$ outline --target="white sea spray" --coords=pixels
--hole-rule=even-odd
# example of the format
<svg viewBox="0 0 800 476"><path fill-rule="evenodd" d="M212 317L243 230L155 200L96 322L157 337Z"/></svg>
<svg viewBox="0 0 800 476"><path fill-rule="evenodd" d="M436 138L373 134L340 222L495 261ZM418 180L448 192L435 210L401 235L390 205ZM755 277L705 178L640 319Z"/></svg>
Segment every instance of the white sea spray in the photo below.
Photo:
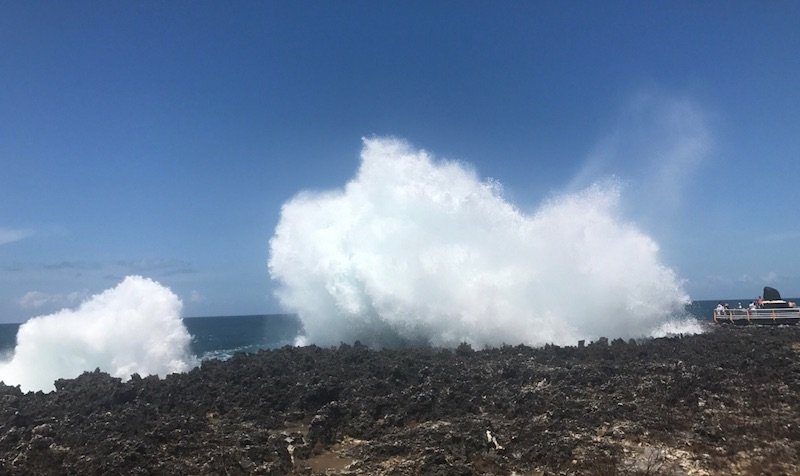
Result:
<svg viewBox="0 0 800 476"><path fill-rule="evenodd" d="M532 213L524 213L504 198L498 182L480 179L474 171L459 162L438 160L398 139L365 139L358 174L341 189L315 193L303 191L283 206L280 221L270 242L269 272L278 285L277 297L287 310L297 313L305 326L305 342L329 345L357 340L377 347L413 342L453 347L464 341L478 347L506 344L575 344L580 338L645 336L683 310L688 298L674 272L660 261L657 243L619 215L620 189L613 183L595 184L581 191L551 198Z"/></svg>
<svg viewBox="0 0 800 476"><path fill-rule="evenodd" d="M669 320L661 324L652 331L649 336L654 338L681 335L702 334L704 331L703 325L697 319L689 317L683 317Z"/></svg>
<svg viewBox="0 0 800 476"><path fill-rule="evenodd" d="M10 385L20 385L23 390L54 390L53 381L59 378L73 378L88 370L99 369L126 381L134 372L143 375L156 374L162 376L170 373L187 371L198 363L190 350L191 337L180 317L182 305L178 297L167 288L152 280L138 276L129 276L116 286L90 298L75 309L65 309L53 314L32 318L20 326L17 336L17 343L10 360L0 363L0 380Z"/></svg>

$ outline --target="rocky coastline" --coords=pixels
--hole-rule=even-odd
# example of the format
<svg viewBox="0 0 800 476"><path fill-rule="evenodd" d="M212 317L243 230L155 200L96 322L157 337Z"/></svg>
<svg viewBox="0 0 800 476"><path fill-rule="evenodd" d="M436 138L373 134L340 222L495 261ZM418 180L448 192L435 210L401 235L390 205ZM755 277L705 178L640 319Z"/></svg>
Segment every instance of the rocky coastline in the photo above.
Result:
<svg viewBox="0 0 800 476"><path fill-rule="evenodd" d="M56 382L56 392L23 394L18 388L0 384L0 474L127 474L230 474L469 475L473 474L518 475L568 474L609 475L800 474L800 327L720 327L700 335L631 341L601 339L585 346L532 348L518 345L477 351L466 345L451 350L433 349L371 350L358 344L326 349L313 346L239 354L226 361L207 360L191 372L160 378L135 376L125 383L98 371Z"/></svg>

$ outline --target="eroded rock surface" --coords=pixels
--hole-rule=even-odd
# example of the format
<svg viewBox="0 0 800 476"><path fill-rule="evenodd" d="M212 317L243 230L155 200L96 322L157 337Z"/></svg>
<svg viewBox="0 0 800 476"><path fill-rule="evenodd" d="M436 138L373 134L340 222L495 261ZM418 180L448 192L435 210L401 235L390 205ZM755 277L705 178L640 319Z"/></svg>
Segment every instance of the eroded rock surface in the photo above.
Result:
<svg viewBox="0 0 800 476"><path fill-rule="evenodd" d="M507 347L477 351L465 346L452 350L422 349L373 351L361 346L286 348L235 357L227 361L207 361L193 371L163 378L135 376L125 384L101 372L86 373L77 379L57 381L55 392L22 394L18 388L0 385L0 474L349 474L353 475L586 474L800 474L800 327L721 328L702 335L639 341L604 341L580 347Z"/></svg>

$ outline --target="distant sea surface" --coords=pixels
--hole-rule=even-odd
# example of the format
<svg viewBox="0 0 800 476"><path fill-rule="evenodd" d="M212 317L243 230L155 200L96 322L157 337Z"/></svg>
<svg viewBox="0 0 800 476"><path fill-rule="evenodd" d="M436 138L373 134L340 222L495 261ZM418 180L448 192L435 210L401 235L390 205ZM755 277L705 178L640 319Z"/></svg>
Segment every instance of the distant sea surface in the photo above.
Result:
<svg viewBox="0 0 800 476"><path fill-rule="evenodd" d="M302 324L296 316L285 314L207 317L192 317L183 319L188 331L192 336L191 351L202 359L227 359L237 352L255 352L259 350L275 348L293 344L302 331ZM733 300L714 300L696 301L687 306L686 310L689 315L699 320L710 320L715 306L720 302L726 303L735 308L740 302L745 307L750 303L749 299L735 299ZM21 324L0 324L0 355L8 355L15 347L17 330Z"/></svg>
<svg viewBox="0 0 800 476"><path fill-rule="evenodd" d="M278 348L287 345L292 345L303 327L297 316L284 314L273 314L271 315L260 315L184 318L183 321L192 338L191 346L193 354L203 359L227 359L237 352L255 352L262 349ZM0 355L7 355L12 352L16 344L16 335L20 324L0 324Z"/></svg>

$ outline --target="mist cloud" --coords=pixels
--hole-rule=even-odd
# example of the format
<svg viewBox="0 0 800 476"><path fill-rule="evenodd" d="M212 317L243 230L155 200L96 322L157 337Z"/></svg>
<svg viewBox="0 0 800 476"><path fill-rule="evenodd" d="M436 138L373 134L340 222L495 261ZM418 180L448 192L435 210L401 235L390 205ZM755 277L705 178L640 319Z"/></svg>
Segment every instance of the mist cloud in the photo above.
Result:
<svg viewBox="0 0 800 476"><path fill-rule="evenodd" d="M574 191L582 189L597 181L599 177L616 177L625 183L626 194L637 198L628 208L636 210L638 219L647 218L651 223L662 222L679 208L684 192L706 162L714 148L714 142L709 123L709 115L702 106L690 98L669 94L652 89L635 93L615 118L615 124L589 155L578 174L573 179L569 189Z"/></svg>

